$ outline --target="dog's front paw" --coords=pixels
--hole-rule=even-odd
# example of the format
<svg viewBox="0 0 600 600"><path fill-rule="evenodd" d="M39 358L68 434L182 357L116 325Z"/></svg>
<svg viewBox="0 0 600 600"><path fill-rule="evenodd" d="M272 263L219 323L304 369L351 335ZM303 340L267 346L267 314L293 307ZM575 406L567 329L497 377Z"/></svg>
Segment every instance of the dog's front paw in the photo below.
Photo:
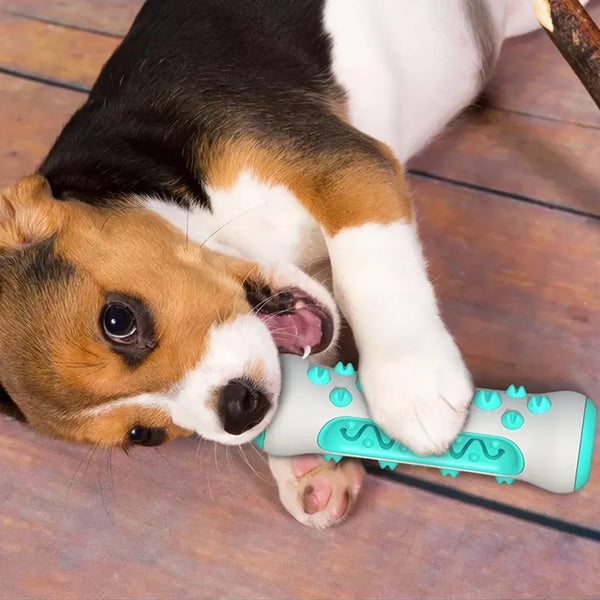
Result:
<svg viewBox="0 0 600 600"><path fill-rule="evenodd" d="M391 352L368 351L361 354L360 379L374 421L392 437L419 454L440 454L446 451L463 427L472 397L472 382L456 344L441 323L440 327L419 336L411 343L400 345Z"/></svg>

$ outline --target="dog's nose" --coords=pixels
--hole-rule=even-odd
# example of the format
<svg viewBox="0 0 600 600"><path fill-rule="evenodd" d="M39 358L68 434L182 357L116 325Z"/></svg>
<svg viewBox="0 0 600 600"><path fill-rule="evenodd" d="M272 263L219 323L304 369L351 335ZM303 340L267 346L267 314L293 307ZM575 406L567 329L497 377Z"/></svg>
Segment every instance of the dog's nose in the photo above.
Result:
<svg viewBox="0 0 600 600"><path fill-rule="evenodd" d="M226 432L235 435L239 435L260 423L270 407L270 403L265 395L242 380L232 380L221 389L218 407L219 416Z"/></svg>

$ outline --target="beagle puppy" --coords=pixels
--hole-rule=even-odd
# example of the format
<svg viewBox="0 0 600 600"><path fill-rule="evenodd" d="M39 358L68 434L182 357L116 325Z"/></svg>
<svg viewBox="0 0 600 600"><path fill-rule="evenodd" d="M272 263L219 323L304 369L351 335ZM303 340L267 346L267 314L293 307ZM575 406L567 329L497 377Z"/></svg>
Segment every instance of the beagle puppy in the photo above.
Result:
<svg viewBox="0 0 600 600"><path fill-rule="evenodd" d="M402 165L475 98L488 77L505 38L537 27L530 0L147 0L124 40L103 68L85 104L70 118L38 171L0 194L0 382L7 394L6 405L44 434L105 447L152 446L192 433L227 445L248 443L266 427L276 411L281 384L278 353L297 353L322 363L334 359L340 326L339 308L352 329L360 357L360 377L374 420L395 438L419 453L444 453L462 427L471 399L472 383L458 348L441 319L419 242ZM334 465L312 456L269 460L284 506L301 522L321 528L341 520L356 498L364 475L359 462L350 460ZM314 274L314 266L326 260L332 269L331 292Z"/></svg>

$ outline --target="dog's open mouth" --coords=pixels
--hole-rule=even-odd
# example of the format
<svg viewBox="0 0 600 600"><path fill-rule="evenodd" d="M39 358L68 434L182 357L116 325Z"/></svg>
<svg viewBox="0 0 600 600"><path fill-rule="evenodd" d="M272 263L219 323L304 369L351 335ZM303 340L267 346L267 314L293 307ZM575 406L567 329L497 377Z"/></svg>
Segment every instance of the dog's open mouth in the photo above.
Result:
<svg viewBox="0 0 600 600"><path fill-rule="evenodd" d="M285 353L301 355L305 357L325 350L331 342L333 336L334 324L333 318L329 310L306 292L298 288L287 288L273 293L267 286L263 286L254 282L245 282L245 288L247 299L254 312L267 326L279 351Z"/></svg>

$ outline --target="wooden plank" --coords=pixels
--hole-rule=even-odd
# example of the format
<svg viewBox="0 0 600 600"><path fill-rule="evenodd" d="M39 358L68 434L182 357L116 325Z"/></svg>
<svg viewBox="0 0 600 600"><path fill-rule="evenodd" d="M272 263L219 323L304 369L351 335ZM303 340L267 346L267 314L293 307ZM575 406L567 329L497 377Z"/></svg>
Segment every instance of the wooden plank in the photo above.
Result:
<svg viewBox="0 0 600 600"><path fill-rule="evenodd" d="M0 74L0 188L13 183L21 176L32 173L44 157L63 125L69 117L85 100L85 95L48 86L18 78Z"/></svg>
<svg viewBox="0 0 600 600"><path fill-rule="evenodd" d="M587 393L600 408L600 340L597 334L600 326L600 221L568 214L420 178L412 178L420 226L432 277L441 301L442 312L463 351L477 385L502 388L512 383L525 385L532 392L571 389ZM579 522L600 528L600 519L593 500L600 492L600 444L597 440L592 476L587 486L577 493L566 496L549 494L517 482L511 488L498 486L493 479L461 474L456 481L444 480L450 485L520 507L553 515L568 515ZM439 474L433 471L414 468L406 472L440 483Z"/></svg>
<svg viewBox="0 0 600 600"><path fill-rule="evenodd" d="M600 127L600 113L568 65L542 31L506 41L495 74L486 91L487 101L494 107L566 121ZM17 14L50 21L68 26L84 28L114 35L125 35L143 0L90 0L69 3L65 0L0 0L0 7ZM596 22L600 22L600 0L593 0L589 6L589 12Z"/></svg>
<svg viewBox="0 0 600 600"><path fill-rule="evenodd" d="M184 439L157 450L142 449L127 457L119 452L109 457L99 451L86 463L86 448L41 438L20 424L0 418L0 537L0 597L123 598L293 598L504 597L591 598L598 594L598 572L589 566L600 562L600 544L372 477L353 518L340 527L322 533L299 526L278 504L272 483L260 479L236 456L229 462L225 449ZM264 463L254 461L265 474Z"/></svg>
<svg viewBox="0 0 600 600"><path fill-rule="evenodd" d="M13 70L66 83L70 85L91 87L101 68L118 44L118 39L29 20L0 12L0 67Z"/></svg>
<svg viewBox="0 0 600 600"><path fill-rule="evenodd" d="M495 107L578 123L600 126L600 114L568 65L541 32L505 42L496 73L487 89L488 100ZM63 0L0 0L0 6L16 13L67 25L95 30L114 35L124 35L142 3L142 0L87 0L83 2L67 2ZM589 6L589 12L596 22L600 22L600 0L593 0Z"/></svg>
<svg viewBox="0 0 600 600"><path fill-rule="evenodd" d="M124 36L142 4L143 0L89 0L73 2L66 0L1 0L0 7L12 13L49 21L71 27L82 28L117 36Z"/></svg>
<svg viewBox="0 0 600 600"><path fill-rule="evenodd" d="M585 127L490 109L472 111L449 128L447 132L410 163L411 167L451 179L517 194L600 216L600 129Z"/></svg>
<svg viewBox="0 0 600 600"><path fill-rule="evenodd" d="M442 176L488 187L494 187L499 169L503 172L501 189L510 193L520 194L547 202L551 202L598 215L600 203L597 192L596 166L598 162L598 130L552 122L504 112L488 110L474 113L452 128L449 134L434 145L413 163L414 167ZM0 35L9 42L0 47L0 64L38 75L79 85L91 85L99 69L116 44L116 40L4 15L0 21ZM39 49L32 53L28 45L21 42L32 38ZM510 63L519 65L521 61L515 59ZM582 98L578 97L574 101L583 103ZM540 39L547 42L542 34Z"/></svg>
<svg viewBox="0 0 600 600"><path fill-rule="evenodd" d="M595 381L600 353L594 334L598 329L600 312L598 283L592 275L598 271L598 222L452 187L416 180L415 185L427 248L448 320L457 334L480 384L503 385L514 380L542 389L573 387L600 399L600 389ZM0 132L0 144L5 160L0 161L0 181L2 185L13 182L19 174L31 171L42 158L62 124L83 100L83 95L0 75L0 112L3 122ZM583 523L595 523L588 507L594 506L590 494L598 493L598 477L596 469L590 486L564 503L563 497L537 494L530 487L526 497L518 483L509 492L482 478L462 476L456 484L497 499L509 498L514 504L556 515L568 512Z"/></svg>
<svg viewBox="0 0 600 600"><path fill-rule="evenodd" d="M469 318L481 323L478 327L493 327L483 309L490 304L503 311L510 309L512 314L498 312L497 338L478 359L505 364L505 370L494 379L499 384L506 382L508 378L527 375L528 369L520 370L521 359L510 359L511 346L509 333L520 332L522 320L531 328L530 315L539 314L546 322L540 323L532 338L541 340L556 339L558 344L566 344L565 353L577 352L572 363L589 374L580 383L600 397L600 390L593 380L600 365L594 361L594 354L600 355L594 336L600 325L599 289L596 277L599 246L597 222L514 202L506 203L502 199L444 185L417 181L417 199L441 197L434 214L427 203L421 209L426 235L434 244L431 250L433 263L444 276L440 281L441 290L453 303L451 307L456 320ZM0 184L7 185L24 173L31 172L42 158L66 119L84 99L82 95L0 75L0 111L3 117L0 141L4 160L0 161ZM559 359L556 366L562 368L564 376L547 383L578 383L565 378L569 366ZM546 361L543 372L547 369L548 353L531 348L531 355ZM437 231L428 234L428 228L436 223ZM505 335L501 334L505 325L512 325ZM503 348L498 345L501 338L507 338ZM468 306L460 300L463 295L469 300ZM436 256L444 256L444 262L440 263ZM459 293L468 285L468 293ZM428 211L429 219L425 219L424 210ZM463 238L455 237L458 230Z"/></svg>
<svg viewBox="0 0 600 600"><path fill-rule="evenodd" d="M519 382L536 390L565 387L587 392L600 399L600 340L597 335L600 325L600 226L598 221L544 208L426 180L415 180L414 185L418 213L431 273L448 319L481 385L495 386Z"/></svg>
<svg viewBox="0 0 600 600"><path fill-rule="evenodd" d="M509 40L504 45L495 74L486 91L486 100L491 106L559 120L591 126L600 127L600 112L595 104L568 64L543 32L539 31L528 35ZM600 23L600 0L594 0L588 7L589 13L596 23Z"/></svg>

